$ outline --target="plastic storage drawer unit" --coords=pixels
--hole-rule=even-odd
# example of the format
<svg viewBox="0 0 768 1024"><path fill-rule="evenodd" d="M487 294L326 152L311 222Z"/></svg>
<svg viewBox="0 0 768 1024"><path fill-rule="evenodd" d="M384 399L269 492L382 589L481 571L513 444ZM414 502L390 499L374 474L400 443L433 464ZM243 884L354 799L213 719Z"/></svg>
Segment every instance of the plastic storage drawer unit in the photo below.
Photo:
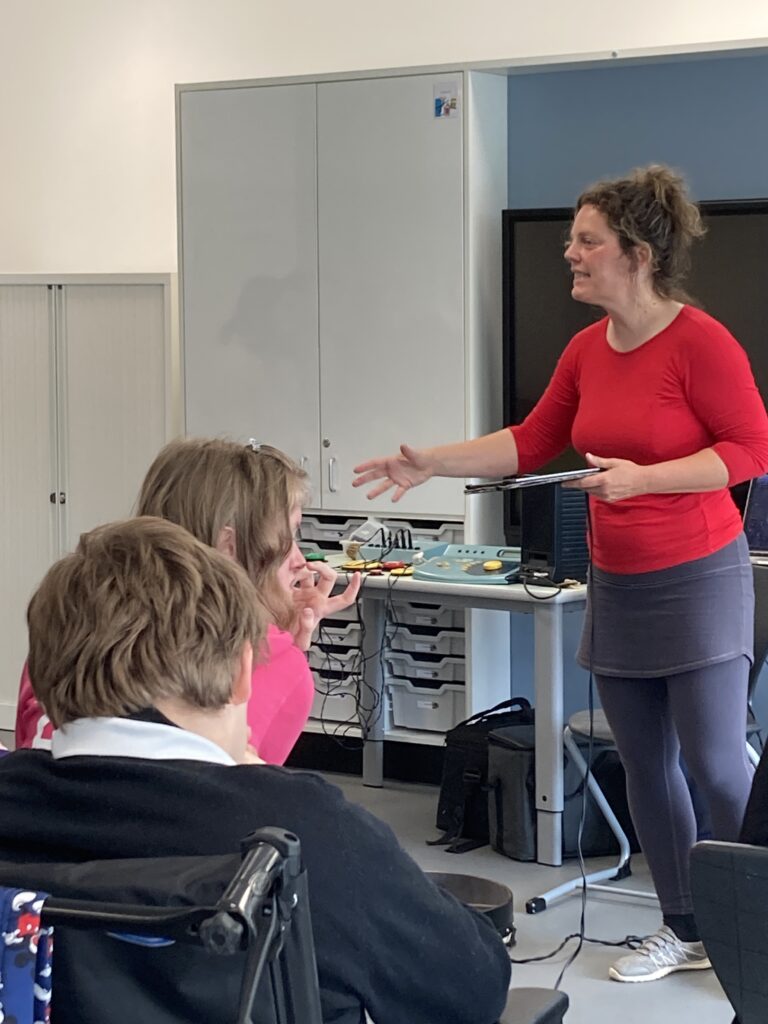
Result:
<svg viewBox="0 0 768 1024"><path fill-rule="evenodd" d="M406 677L412 679L435 680L445 682L465 681L465 661L463 657L444 657L429 654L413 655L407 652L391 651L386 653L386 660L391 674L396 677Z"/></svg>
<svg viewBox="0 0 768 1024"><path fill-rule="evenodd" d="M461 685L448 683L436 688L415 686L410 680L392 678L388 683L392 706L393 725L398 727L431 731L446 732L465 718L465 688Z"/></svg>
<svg viewBox="0 0 768 1024"><path fill-rule="evenodd" d="M422 653L462 657L465 653L465 635L462 630L436 629L432 627L401 624L396 628L390 627L388 631L392 651L406 652L418 655Z"/></svg>
<svg viewBox="0 0 768 1024"><path fill-rule="evenodd" d="M309 718L325 721L357 723L358 705L358 680L354 677L344 678L341 673L315 673L315 694Z"/></svg>

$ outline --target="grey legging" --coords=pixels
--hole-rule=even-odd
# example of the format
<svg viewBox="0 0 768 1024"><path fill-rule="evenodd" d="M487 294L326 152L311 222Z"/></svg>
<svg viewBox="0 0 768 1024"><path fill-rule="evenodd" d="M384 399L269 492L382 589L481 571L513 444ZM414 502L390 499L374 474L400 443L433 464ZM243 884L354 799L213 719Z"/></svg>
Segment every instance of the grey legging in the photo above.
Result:
<svg viewBox="0 0 768 1024"><path fill-rule="evenodd" d="M710 805L714 839L737 840L752 782L753 771L745 752L745 734L749 661L742 655L733 660L662 678L638 678L596 677L599 695L626 770L629 805L641 847L646 857L664 914L692 914L688 862L690 849L696 839L696 823L690 794L679 762L681 749L688 769Z"/></svg>

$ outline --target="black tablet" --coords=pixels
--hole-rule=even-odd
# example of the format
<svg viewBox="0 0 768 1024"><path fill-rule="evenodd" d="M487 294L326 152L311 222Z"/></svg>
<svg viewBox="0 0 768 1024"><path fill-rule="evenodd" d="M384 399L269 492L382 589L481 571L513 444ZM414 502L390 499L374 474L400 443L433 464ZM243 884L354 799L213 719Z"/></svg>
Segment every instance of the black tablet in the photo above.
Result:
<svg viewBox="0 0 768 1024"><path fill-rule="evenodd" d="M465 486L464 493L470 494L530 487L563 482L582 478L604 471L597 467L586 467L581 469L540 474L533 474L507 477L476 484L469 484Z"/></svg>

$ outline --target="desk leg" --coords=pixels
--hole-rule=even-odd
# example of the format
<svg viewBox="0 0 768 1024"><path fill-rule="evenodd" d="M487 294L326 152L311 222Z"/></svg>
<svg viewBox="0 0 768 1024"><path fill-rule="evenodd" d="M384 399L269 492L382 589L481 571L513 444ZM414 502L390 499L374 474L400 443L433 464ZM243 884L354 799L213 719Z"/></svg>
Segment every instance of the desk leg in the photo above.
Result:
<svg viewBox="0 0 768 1024"><path fill-rule="evenodd" d="M384 601L364 597L361 602L361 614L364 627L362 645L364 663L360 699L360 721L363 738L363 785L381 788L383 782L383 751L385 719L384 665L381 656L386 618Z"/></svg>
<svg viewBox="0 0 768 1024"><path fill-rule="evenodd" d="M562 863L563 759L563 618L562 605L542 601L534 606L534 673L536 713L535 740L537 832L537 862L557 866Z"/></svg>

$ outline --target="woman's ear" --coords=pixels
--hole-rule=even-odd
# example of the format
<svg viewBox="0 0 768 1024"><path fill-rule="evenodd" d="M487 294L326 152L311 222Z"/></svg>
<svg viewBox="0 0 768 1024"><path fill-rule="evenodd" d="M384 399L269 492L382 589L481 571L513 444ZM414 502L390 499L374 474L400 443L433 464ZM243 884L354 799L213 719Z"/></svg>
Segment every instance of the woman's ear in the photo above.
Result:
<svg viewBox="0 0 768 1024"><path fill-rule="evenodd" d="M638 268L652 272L654 271L654 262L653 253L650 246L645 242L640 242L634 246L635 261Z"/></svg>
<svg viewBox="0 0 768 1024"><path fill-rule="evenodd" d="M216 541L215 549L236 562L237 558L235 532L233 526L224 526L221 530Z"/></svg>

